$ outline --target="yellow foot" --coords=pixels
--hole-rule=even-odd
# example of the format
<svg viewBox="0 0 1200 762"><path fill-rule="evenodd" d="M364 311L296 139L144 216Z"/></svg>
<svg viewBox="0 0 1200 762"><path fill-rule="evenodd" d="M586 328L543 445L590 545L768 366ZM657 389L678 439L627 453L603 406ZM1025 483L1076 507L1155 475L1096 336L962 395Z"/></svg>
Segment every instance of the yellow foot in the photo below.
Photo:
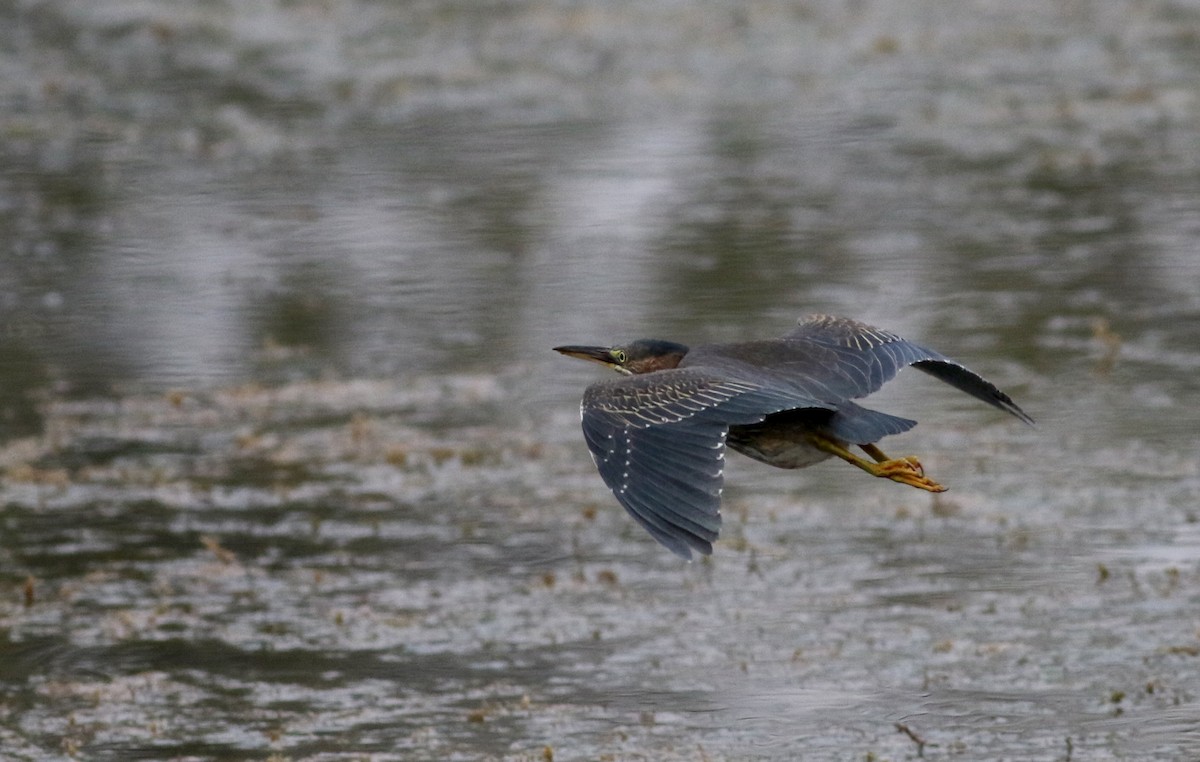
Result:
<svg viewBox="0 0 1200 762"><path fill-rule="evenodd" d="M875 476L888 479L931 492L945 492L946 488L925 476L923 467L915 457L889 459L875 444L860 444L859 447L876 461L868 461L850 452L840 443L820 434L808 433L808 441L822 451L830 453Z"/></svg>
<svg viewBox="0 0 1200 762"><path fill-rule="evenodd" d="M915 457L904 457L895 459L885 460L872 464L866 464L871 467L865 469L877 476L931 492L945 492L946 488L925 476L923 467Z"/></svg>

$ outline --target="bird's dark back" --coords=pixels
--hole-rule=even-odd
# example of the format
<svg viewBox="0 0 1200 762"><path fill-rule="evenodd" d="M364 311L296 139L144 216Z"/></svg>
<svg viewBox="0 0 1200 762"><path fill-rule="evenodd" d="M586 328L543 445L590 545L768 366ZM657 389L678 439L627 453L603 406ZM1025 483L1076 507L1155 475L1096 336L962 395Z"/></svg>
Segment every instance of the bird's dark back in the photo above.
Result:
<svg viewBox="0 0 1200 762"><path fill-rule="evenodd" d="M806 393L817 391L825 392L822 397L831 400L848 398L852 390L839 382L842 376L838 353L832 349L810 341L781 338L734 343L703 345L692 349L682 361L681 366L703 367L716 370L733 378L772 386L799 387Z"/></svg>

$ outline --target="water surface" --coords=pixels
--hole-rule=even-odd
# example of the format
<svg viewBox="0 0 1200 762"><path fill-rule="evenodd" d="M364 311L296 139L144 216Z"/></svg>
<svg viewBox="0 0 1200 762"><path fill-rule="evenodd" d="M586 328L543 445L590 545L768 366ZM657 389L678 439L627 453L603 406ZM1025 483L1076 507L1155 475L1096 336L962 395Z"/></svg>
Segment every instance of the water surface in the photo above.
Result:
<svg viewBox="0 0 1200 762"><path fill-rule="evenodd" d="M1194 759L1200 752L1200 470L1195 399L1200 361L1200 62L1195 8L1175 3L960 4L769 2L731 9L648 3L94 3L11 3L0 12L0 590L0 746L11 759L762 759ZM923 423L885 449L915 455L952 491L938 498L868 478L842 463L789 473L731 456L723 537L711 559L685 565L642 535L602 486L577 429L578 394L600 371L550 353L550 346L657 336L691 343L780 334L810 311L853 315L939 348L1005 387L1039 422L1029 429L920 374L902 374L875 405Z"/></svg>

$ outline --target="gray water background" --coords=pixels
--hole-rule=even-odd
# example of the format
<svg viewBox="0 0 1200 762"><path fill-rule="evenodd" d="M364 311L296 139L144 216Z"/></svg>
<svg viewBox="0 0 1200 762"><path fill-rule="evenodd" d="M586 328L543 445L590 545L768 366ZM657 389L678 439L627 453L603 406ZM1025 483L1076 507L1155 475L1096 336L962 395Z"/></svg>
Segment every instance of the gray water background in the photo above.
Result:
<svg viewBox="0 0 1200 762"><path fill-rule="evenodd" d="M420 2L57 2L0 4L0 745L5 759L575 760L1200 759L1200 103L1200 7L1191 2ZM885 449L916 456L951 491L935 499L833 462L791 473L730 457L723 538L711 560L684 565L634 527L596 476L577 428L578 395L601 371L554 355L550 346L656 336L690 342L777 335L810 311L852 315L937 347L1005 387L1039 423L1031 430L919 374L903 374L873 405L923 422Z"/></svg>

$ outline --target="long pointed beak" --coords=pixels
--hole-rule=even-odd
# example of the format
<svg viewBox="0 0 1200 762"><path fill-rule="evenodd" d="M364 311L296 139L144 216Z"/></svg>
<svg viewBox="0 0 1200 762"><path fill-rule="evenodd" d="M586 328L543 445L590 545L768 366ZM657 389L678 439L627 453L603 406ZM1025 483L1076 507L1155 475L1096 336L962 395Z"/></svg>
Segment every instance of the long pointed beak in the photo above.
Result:
<svg viewBox="0 0 1200 762"><path fill-rule="evenodd" d="M610 348L597 346L566 345L553 348L555 351L570 357L599 363L609 366L615 365L610 354Z"/></svg>

